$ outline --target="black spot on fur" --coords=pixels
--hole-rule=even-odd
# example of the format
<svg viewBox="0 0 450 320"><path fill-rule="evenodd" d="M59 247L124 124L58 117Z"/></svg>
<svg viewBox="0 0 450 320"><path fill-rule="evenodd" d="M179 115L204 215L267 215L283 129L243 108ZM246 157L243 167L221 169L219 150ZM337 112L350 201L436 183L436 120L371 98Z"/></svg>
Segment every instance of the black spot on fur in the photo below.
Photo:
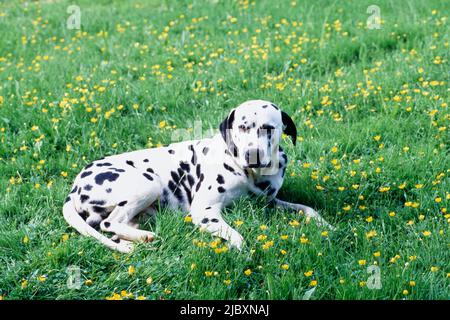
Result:
<svg viewBox="0 0 450 320"><path fill-rule="evenodd" d="M151 168L147 168L146 171L153 174L154 172L155 171Z"/></svg>
<svg viewBox="0 0 450 320"><path fill-rule="evenodd" d="M78 188L76 185L71 192L70 193L70 194L75 193L78 189Z"/></svg>
<svg viewBox="0 0 450 320"><path fill-rule="evenodd" d="M170 154L175 154L175 151L171 149L169 149L168 152Z"/></svg>
<svg viewBox="0 0 450 320"><path fill-rule="evenodd" d="M127 204L128 201L121 201L123 202L119 202L118 205L118 206L122 206L121 207Z"/></svg>
<svg viewBox="0 0 450 320"><path fill-rule="evenodd" d="M194 164L194 167L197 163L197 156L195 150L191 144L188 148L188 149L192 151L193 155L192 153L191 162L193 166Z"/></svg>
<svg viewBox="0 0 450 320"><path fill-rule="evenodd" d="M225 189L221 186L219 186L217 190L218 190L219 193L223 193L227 190Z"/></svg>
<svg viewBox="0 0 450 320"><path fill-rule="evenodd" d="M82 189L80 188L78 188L78 193L77 191L78 195L80 195Z"/></svg>
<svg viewBox="0 0 450 320"><path fill-rule="evenodd" d="M270 186L271 188L271 184L270 181L263 181L255 183L255 186L261 190L263 190L263 191L269 188Z"/></svg>
<svg viewBox="0 0 450 320"><path fill-rule="evenodd" d="M84 178L92 174L94 172L90 171L86 171L81 174L81 178Z"/></svg>
<svg viewBox="0 0 450 320"><path fill-rule="evenodd" d="M182 192L182 191L171 179L168 184L168 186L170 190L175 196L179 202L183 202L184 198Z"/></svg>
<svg viewBox="0 0 450 320"><path fill-rule="evenodd" d="M211 190L212 186L210 185L208 188L208 190Z"/></svg>
<svg viewBox="0 0 450 320"><path fill-rule="evenodd" d="M84 167L85 170L88 169L93 166L93 163L90 163Z"/></svg>
<svg viewBox="0 0 450 320"><path fill-rule="evenodd" d="M120 240L120 238L115 238L111 240L116 243L120 243L121 238Z"/></svg>
<svg viewBox="0 0 450 320"><path fill-rule="evenodd" d="M224 164L224 168L229 171L233 173L235 172L234 168L233 168L227 164L225 162Z"/></svg>
<svg viewBox="0 0 450 320"><path fill-rule="evenodd" d="M280 110L279 109L276 105L272 104L270 105L275 108L276 110Z"/></svg>
<svg viewBox="0 0 450 320"><path fill-rule="evenodd" d="M271 186L268 190L267 194L270 196L272 196L276 191L276 189L272 187Z"/></svg>
<svg viewBox="0 0 450 320"><path fill-rule="evenodd" d="M86 184L88 185L85 185L83 189L87 191L93 190L91 189L93 188L92 185Z"/></svg>
<svg viewBox="0 0 450 320"><path fill-rule="evenodd" d="M91 221L89 221L88 224L90 226L96 230L100 229L99 228L99 222L95 220Z"/></svg>
<svg viewBox="0 0 450 320"><path fill-rule="evenodd" d="M149 180L152 181L154 180L152 176L146 173L143 173L143 176Z"/></svg>
<svg viewBox="0 0 450 320"><path fill-rule="evenodd" d="M187 177L188 182L191 188L195 183L195 180L193 176L189 174Z"/></svg>
<svg viewBox="0 0 450 320"><path fill-rule="evenodd" d="M149 161L149 159L144 159L143 162L148 163Z"/></svg>
<svg viewBox="0 0 450 320"><path fill-rule="evenodd" d="M105 201L101 200L93 200L88 203L92 204L99 205L104 205L105 203Z"/></svg>
<svg viewBox="0 0 450 320"><path fill-rule="evenodd" d="M80 217L84 220L86 220L89 216L89 215L88 211L83 211L78 213Z"/></svg>
<svg viewBox="0 0 450 320"><path fill-rule="evenodd" d="M168 190L165 188L164 188L161 196L159 200L160 207L161 206L166 206L168 202L168 198L169 194Z"/></svg>
<svg viewBox="0 0 450 320"><path fill-rule="evenodd" d="M105 191L108 193L111 193L112 191L112 189L111 188L107 188Z"/></svg>
<svg viewBox="0 0 450 320"><path fill-rule="evenodd" d="M84 194L80 196L80 200L82 204L83 203L86 202L89 198L89 196L88 195L84 195Z"/></svg>
<svg viewBox="0 0 450 320"><path fill-rule="evenodd" d="M190 205L192 202L192 194L190 188L183 182L181 182L181 184L186 194L187 198L187 199ZM183 181L184 179L186 177L183 177Z"/></svg>
<svg viewBox="0 0 450 320"><path fill-rule="evenodd" d="M211 209L211 207L209 206L204 209L207 210Z"/></svg>
<svg viewBox="0 0 450 320"><path fill-rule="evenodd" d="M267 108L269 106L267 105L263 105L262 108Z"/></svg>
<svg viewBox="0 0 450 320"><path fill-rule="evenodd" d="M171 173L170 173L173 180L176 184L178 184L180 180L180 176L176 173L177 172L171 171Z"/></svg>
<svg viewBox="0 0 450 320"><path fill-rule="evenodd" d="M200 188L202 181L203 183L204 178L204 174L201 174L198 182L196 187L196 191L197 193Z"/></svg>
<svg viewBox="0 0 450 320"><path fill-rule="evenodd" d="M94 212L101 214L106 212L106 209L104 207L98 206L93 206L92 208Z"/></svg>
<svg viewBox="0 0 450 320"><path fill-rule="evenodd" d="M225 182L225 181L222 175L218 174L217 179L216 179L219 184L224 184Z"/></svg>
<svg viewBox="0 0 450 320"><path fill-rule="evenodd" d="M211 218L211 222L216 223L220 222L219 221L217 218L213 218L212 220Z"/></svg>
<svg viewBox="0 0 450 320"><path fill-rule="evenodd" d="M183 203L184 201L184 199L182 191L180 188L177 188L174 193L175 196L179 202Z"/></svg>
<svg viewBox="0 0 450 320"><path fill-rule="evenodd" d="M179 176L184 178L182 179L184 179L185 173L181 168L178 168L177 171Z"/></svg>
<svg viewBox="0 0 450 320"><path fill-rule="evenodd" d="M116 181L119 176L119 174L118 173L108 172L103 172L105 173L101 173L95 176L95 181L98 185L102 185L103 184L105 180L108 180L110 182Z"/></svg>
<svg viewBox="0 0 450 320"><path fill-rule="evenodd" d="M205 156L209 151L209 148L208 147L204 147L202 151L202 152Z"/></svg>
<svg viewBox="0 0 450 320"><path fill-rule="evenodd" d="M66 203L70 201L71 199L72 198L68 197L66 198L64 203Z"/></svg>
<svg viewBox="0 0 450 320"><path fill-rule="evenodd" d="M170 190L170 191L175 192L175 191L177 188L176 184L171 180L168 182L168 186Z"/></svg>
<svg viewBox="0 0 450 320"><path fill-rule="evenodd" d="M129 160L127 160L126 163L127 164L135 168L134 163L133 161Z"/></svg>
<svg viewBox="0 0 450 320"><path fill-rule="evenodd" d="M205 224L209 222L209 219L207 218L203 218L201 221L201 223Z"/></svg>
<svg viewBox="0 0 450 320"><path fill-rule="evenodd" d="M120 169L114 168L110 167L112 168L109 168L109 170L113 170L117 172L125 172L125 170L124 169Z"/></svg>
<svg viewBox="0 0 450 320"><path fill-rule="evenodd" d="M107 162L105 163L97 163L96 165L97 167L112 166L112 164Z"/></svg>
<svg viewBox="0 0 450 320"><path fill-rule="evenodd" d="M190 170L190 165L188 163L181 161L180 162L180 166L184 171L189 172Z"/></svg>
<svg viewBox="0 0 450 320"><path fill-rule="evenodd" d="M105 223L104 221L104 226L107 228L111 227L110 226L110 222L106 221Z"/></svg>
<svg viewBox="0 0 450 320"><path fill-rule="evenodd" d="M201 173L201 167L199 163L196 167L196 174L197 178L199 178Z"/></svg>

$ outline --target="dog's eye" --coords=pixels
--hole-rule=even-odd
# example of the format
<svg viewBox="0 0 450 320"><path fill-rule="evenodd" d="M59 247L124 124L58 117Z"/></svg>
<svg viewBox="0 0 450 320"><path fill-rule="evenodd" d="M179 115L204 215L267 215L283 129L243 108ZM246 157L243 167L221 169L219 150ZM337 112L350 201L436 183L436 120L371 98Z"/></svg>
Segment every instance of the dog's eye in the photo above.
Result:
<svg viewBox="0 0 450 320"><path fill-rule="evenodd" d="M276 127L274 127L270 125L263 125L259 128L258 129L258 136L265 135L269 135L267 136L271 137L272 133L275 128Z"/></svg>
<svg viewBox="0 0 450 320"><path fill-rule="evenodd" d="M244 125L240 125L238 126L239 132L246 132L247 130L246 126Z"/></svg>
<svg viewBox="0 0 450 320"><path fill-rule="evenodd" d="M274 126L270 125L262 125L260 128L267 131L274 130L275 128Z"/></svg>

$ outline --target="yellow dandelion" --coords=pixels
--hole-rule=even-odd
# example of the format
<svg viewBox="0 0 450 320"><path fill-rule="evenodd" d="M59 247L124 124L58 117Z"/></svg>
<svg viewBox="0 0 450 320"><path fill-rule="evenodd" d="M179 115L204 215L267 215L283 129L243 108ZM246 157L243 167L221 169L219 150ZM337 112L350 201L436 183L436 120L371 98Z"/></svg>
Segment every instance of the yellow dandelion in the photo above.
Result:
<svg viewBox="0 0 450 320"><path fill-rule="evenodd" d="M423 231L422 234L426 237L430 236L431 234L431 232L429 231Z"/></svg>
<svg viewBox="0 0 450 320"><path fill-rule="evenodd" d="M238 227L241 226L244 222L241 220L237 220L235 222L234 220L234 224Z"/></svg>
<svg viewBox="0 0 450 320"><path fill-rule="evenodd" d="M313 274L313 270L309 270L309 271L304 272L304 275L307 277L311 277Z"/></svg>
<svg viewBox="0 0 450 320"><path fill-rule="evenodd" d="M129 266L128 269L128 273L129 275L133 275L135 272L135 267L133 266Z"/></svg>

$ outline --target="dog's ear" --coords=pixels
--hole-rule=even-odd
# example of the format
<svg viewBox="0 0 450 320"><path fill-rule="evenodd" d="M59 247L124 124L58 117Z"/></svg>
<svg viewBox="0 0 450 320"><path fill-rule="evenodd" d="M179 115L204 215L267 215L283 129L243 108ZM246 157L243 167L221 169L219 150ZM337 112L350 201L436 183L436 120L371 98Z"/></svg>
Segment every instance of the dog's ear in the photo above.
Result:
<svg viewBox="0 0 450 320"><path fill-rule="evenodd" d="M283 133L291 137L292 143L293 141L294 146L296 145L297 131L296 125L288 114L282 111L281 112L282 116L283 128Z"/></svg>
<svg viewBox="0 0 450 320"><path fill-rule="evenodd" d="M229 132L228 130L231 130L234 120L234 116L235 110L232 110L228 116L223 120L219 127L223 138L227 143Z"/></svg>
<svg viewBox="0 0 450 320"><path fill-rule="evenodd" d="M231 135L231 131L234 120L235 110L233 109L230 113L221 123L219 127L221 133L224 140L228 146L230 152L235 156L237 156L237 149L232 139Z"/></svg>

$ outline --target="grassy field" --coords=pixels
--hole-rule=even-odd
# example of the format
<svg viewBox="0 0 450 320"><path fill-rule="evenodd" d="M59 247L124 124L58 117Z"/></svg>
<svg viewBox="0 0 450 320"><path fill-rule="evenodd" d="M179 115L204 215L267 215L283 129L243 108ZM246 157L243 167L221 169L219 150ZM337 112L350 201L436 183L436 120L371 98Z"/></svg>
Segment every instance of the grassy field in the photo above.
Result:
<svg viewBox="0 0 450 320"><path fill-rule="evenodd" d="M0 299L303 299L425 299L450 299L449 205L450 201L450 149L448 4L440 0L420 1L297 1L143 1L1 1L0 11ZM175 129L191 128L201 119L203 132L216 127L231 108L249 99L271 99L293 117L299 129L296 148L286 139L282 144L291 159L280 197L313 206L338 229L329 233L297 214L266 209L263 201L242 198L224 216L247 239L244 251L227 250L223 243L199 231L179 212L164 210L144 227L158 234L155 243L138 245L132 255L116 254L91 239L82 237L65 223L62 216L62 204L78 171L88 163L105 155L169 143ZM67 7L75 2L81 8L81 30L67 29ZM377 4L381 10L381 29L367 29L367 6ZM67 287L68 266L80 269L81 287L77 289ZM373 265L382 286L372 287L377 276L369 272Z"/></svg>

